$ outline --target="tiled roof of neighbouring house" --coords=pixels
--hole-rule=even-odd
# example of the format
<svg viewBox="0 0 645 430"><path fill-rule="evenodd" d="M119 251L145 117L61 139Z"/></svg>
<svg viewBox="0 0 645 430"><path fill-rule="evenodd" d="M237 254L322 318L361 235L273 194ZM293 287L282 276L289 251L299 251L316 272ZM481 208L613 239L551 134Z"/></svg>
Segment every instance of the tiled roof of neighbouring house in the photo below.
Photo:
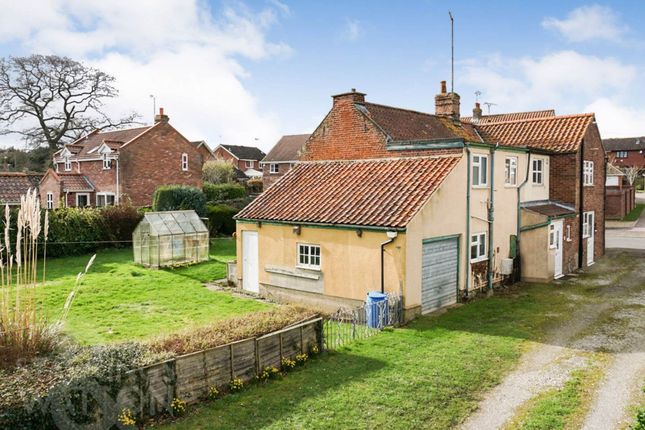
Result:
<svg viewBox="0 0 645 430"><path fill-rule="evenodd" d="M255 160L259 161L263 159L266 154L256 147L245 146L231 145L220 145L241 160Z"/></svg>
<svg viewBox="0 0 645 430"><path fill-rule="evenodd" d="M357 108L373 121L395 142L408 141L451 140L464 140L474 142L481 141L471 125L453 121L450 117L431 114L366 102L362 104L356 104Z"/></svg>
<svg viewBox="0 0 645 430"><path fill-rule="evenodd" d="M120 130L101 132L95 131L79 139L71 144L65 146L71 153L79 158L96 158L100 156L96 150L104 143L113 150L117 150L122 146L148 130L153 126L140 127ZM60 150L55 154L55 158L60 156Z"/></svg>
<svg viewBox="0 0 645 430"><path fill-rule="evenodd" d="M616 166L610 163L608 163L606 169L606 175L609 176L625 176L625 173L624 173Z"/></svg>
<svg viewBox="0 0 645 430"><path fill-rule="evenodd" d="M20 201L20 196L26 194L30 188L37 189L43 174L34 173L12 172L0 172L0 204L18 204Z"/></svg>
<svg viewBox="0 0 645 430"><path fill-rule="evenodd" d="M387 159L310 162L299 163L284 176L239 213L236 218L241 219L342 225L404 228L457 164L462 156L423 157Z"/></svg>
<svg viewBox="0 0 645 430"><path fill-rule="evenodd" d="M588 128L595 120L593 113L574 115L560 116L475 125L484 140L490 143L496 143L507 146L527 147L560 153L567 153L577 151Z"/></svg>
<svg viewBox="0 0 645 430"><path fill-rule="evenodd" d="M94 187L91 181L85 175L77 173L57 173L62 183L63 191L66 192L94 191Z"/></svg>
<svg viewBox="0 0 645 430"><path fill-rule="evenodd" d="M645 137L631 137L627 138L619 138L603 139L603 145L606 151L616 151L645 150Z"/></svg>
<svg viewBox="0 0 645 430"><path fill-rule="evenodd" d="M483 115L477 121L473 121L472 117L461 117L461 122L470 123L485 124L497 122L513 121L540 118L546 118L555 116L555 109L548 109L546 110L532 111L509 113L495 114Z"/></svg>
<svg viewBox="0 0 645 430"><path fill-rule="evenodd" d="M263 160L263 162L287 162L300 160L300 151L311 134L300 134L298 135L286 135L282 137L270 151Z"/></svg>

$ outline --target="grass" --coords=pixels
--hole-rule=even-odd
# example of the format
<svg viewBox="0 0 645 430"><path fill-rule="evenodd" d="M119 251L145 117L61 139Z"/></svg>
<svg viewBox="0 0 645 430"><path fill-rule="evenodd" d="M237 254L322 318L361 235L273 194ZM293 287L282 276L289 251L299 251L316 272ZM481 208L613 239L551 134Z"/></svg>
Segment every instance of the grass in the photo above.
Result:
<svg viewBox="0 0 645 430"><path fill-rule="evenodd" d="M594 356L590 353L588 359L593 363L586 367L573 371L569 380L565 382L563 387L548 390L531 399L505 428L523 430L559 430L571 428L579 428L586 412L588 411L593 395L593 391L603 375L602 369L608 361L599 354Z"/></svg>
<svg viewBox="0 0 645 430"><path fill-rule="evenodd" d="M634 266L634 259L625 253L599 260L593 270L569 281L546 284L519 284L508 292L452 309L440 315L422 317L405 327L385 331L378 335L321 356L279 381L254 386L240 393L225 396L213 402L189 409L187 416L177 421L158 425L166 430L209 429L319 429L338 428L441 429L456 428L476 409L485 392L499 383L518 362L523 352L538 342L546 342L547 331L567 321L575 309L586 303L599 303L604 298L600 291L615 282ZM589 406L588 384L600 376L595 367L591 374L576 374L561 392L553 392L531 404L526 416L528 425L534 423L539 428L538 418L566 423L575 422Z"/></svg>
<svg viewBox="0 0 645 430"><path fill-rule="evenodd" d="M223 262L235 258L235 244L233 240L219 239L211 243L211 261L181 268L158 270L146 268L133 264L132 249L104 250L98 252L95 263L86 276L73 304L65 325L65 331L78 342L84 344L97 344L132 339L142 339L183 328L250 312L266 309L270 306L253 300L232 297L230 294L208 291L202 283L225 277L226 268ZM82 270L89 259L87 255L47 260L47 285L38 292L40 302L51 320L58 318L68 294L74 285L76 274Z"/></svg>
<svg viewBox="0 0 645 430"><path fill-rule="evenodd" d="M630 213L625 216L622 220L623 221L634 221L638 220L641 214L645 208L645 204L639 203L638 203Z"/></svg>
<svg viewBox="0 0 645 430"><path fill-rule="evenodd" d="M306 367L291 374L282 381L259 386L222 398L211 404L195 408L187 418L168 425L167 429L228 429L232 428L263 429L312 429L347 428L350 422L352 428L453 428L475 409L483 391L499 383L504 375L516 364L530 340L541 340L547 325L557 322L569 312L569 306L561 293L546 285L535 285L460 307L439 316L420 318L407 327L385 331L377 336L355 343L336 352L325 354Z"/></svg>

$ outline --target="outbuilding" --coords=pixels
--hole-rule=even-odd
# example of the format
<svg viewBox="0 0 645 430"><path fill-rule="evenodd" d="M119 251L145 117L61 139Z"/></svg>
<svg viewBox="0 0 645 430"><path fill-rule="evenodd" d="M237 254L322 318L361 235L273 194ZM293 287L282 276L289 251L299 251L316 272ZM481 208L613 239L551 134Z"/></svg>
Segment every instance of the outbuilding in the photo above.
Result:
<svg viewBox="0 0 645 430"><path fill-rule="evenodd" d="M146 213L141 221L133 232L133 246L135 263L154 268L196 263L209 260L209 235L207 227L193 210L184 210L182 211L152 212Z"/></svg>

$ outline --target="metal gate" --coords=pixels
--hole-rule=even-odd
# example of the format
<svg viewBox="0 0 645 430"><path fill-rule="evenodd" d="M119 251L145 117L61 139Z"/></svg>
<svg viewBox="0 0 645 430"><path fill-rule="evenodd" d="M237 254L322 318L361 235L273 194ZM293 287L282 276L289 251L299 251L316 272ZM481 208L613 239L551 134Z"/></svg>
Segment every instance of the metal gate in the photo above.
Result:
<svg viewBox="0 0 645 430"><path fill-rule="evenodd" d="M423 244L422 255L422 312L424 313L432 311L448 305L456 303L457 297L458 280L459 258L459 245L458 236L442 239L433 239L425 240Z"/></svg>

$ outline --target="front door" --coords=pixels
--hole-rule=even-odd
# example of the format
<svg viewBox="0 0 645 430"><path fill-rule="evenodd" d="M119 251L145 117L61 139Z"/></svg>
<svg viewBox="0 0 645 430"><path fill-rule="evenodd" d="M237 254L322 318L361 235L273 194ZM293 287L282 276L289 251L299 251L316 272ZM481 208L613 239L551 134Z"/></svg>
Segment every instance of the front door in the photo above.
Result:
<svg viewBox="0 0 645 430"><path fill-rule="evenodd" d="M550 248L553 249L554 261L554 278L559 278L563 276L563 251L562 247L563 229L563 224L562 219L558 221L553 221L550 226L549 237Z"/></svg>
<svg viewBox="0 0 645 430"><path fill-rule="evenodd" d="M242 231L242 252L243 256L242 261L242 283L243 289L255 293L259 293L259 270L258 237L258 233L254 231Z"/></svg>
<svg viewBox="0 0 645 430"><path fill-rule="evenodd" d="M584 213L584 220L583 229L585 234L587 238L587 266L593 265L594 261L594 223L595 213L592 211Z"/></svg>

